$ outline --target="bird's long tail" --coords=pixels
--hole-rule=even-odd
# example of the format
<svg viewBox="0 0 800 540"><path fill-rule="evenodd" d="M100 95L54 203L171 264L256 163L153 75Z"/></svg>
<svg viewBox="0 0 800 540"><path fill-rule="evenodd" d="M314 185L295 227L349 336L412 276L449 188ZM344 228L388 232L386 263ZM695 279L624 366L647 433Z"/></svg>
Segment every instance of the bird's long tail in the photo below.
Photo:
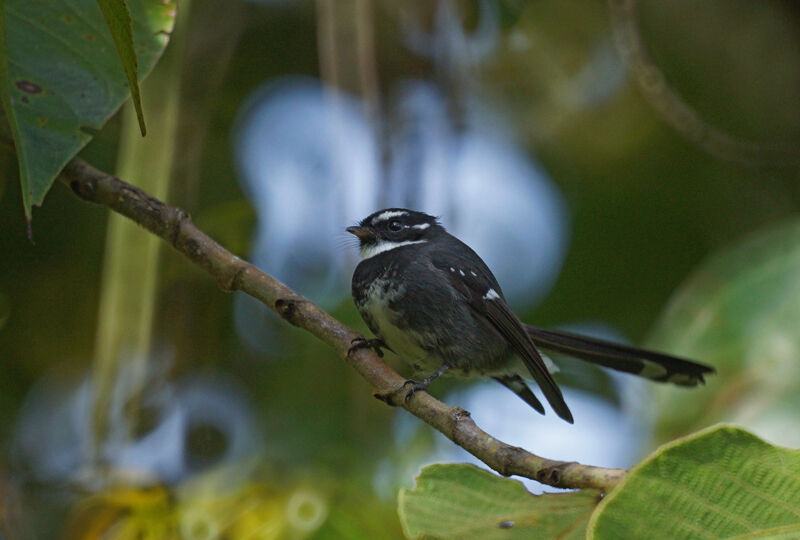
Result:
<svg viewBox="0 0 800 540"><path fill-rule="evenodd" d="M615 370L632 374L660 382L667 382L683 386L695 386L699 383L705 383L703 375L715 373L715 369L709 366L668 355L567 332L543 329L529 325L524 325L527 332L536 346L547 350L561 353Z"/></svg>

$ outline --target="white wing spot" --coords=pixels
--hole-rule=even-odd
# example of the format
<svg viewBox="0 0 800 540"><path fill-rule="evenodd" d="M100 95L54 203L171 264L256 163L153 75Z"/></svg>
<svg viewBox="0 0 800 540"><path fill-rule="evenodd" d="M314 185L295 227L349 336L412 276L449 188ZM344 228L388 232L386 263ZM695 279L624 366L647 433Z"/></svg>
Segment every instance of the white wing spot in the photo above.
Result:
<svg viewBox="0 0 800 540"><path fill-rule="evenodd" d="M459 274L460 272L461 276L465 276L465 275L464 271L459 269Z"/></svg>
<svg viewBox="0 0 800 540"><path fill-rule="evenodd" d="M474 271L470 271L470 273L473 277L477 277L477 275Z"/></svg>
<svg viewBox="0 0 800 540"><path fill-rule="evenodd" d="M397 217L408 215L408 212L404 211L398 211L386 211L373 218L371 222L374 225L380 222L388 220Z"/></svg>
<svg viewBox="0 0 800 540"><path fill-rule="evenodd" d="M493 289L489 289L485 295L483 297L484 300L495 300L500 299L500 295Z"/></svg>
<svg viewBox="0 0 800 540"><path fill-rule="evenodd" d="M450 267L450 271L453 272L455 272L455 269L452 267Z"/></svg>

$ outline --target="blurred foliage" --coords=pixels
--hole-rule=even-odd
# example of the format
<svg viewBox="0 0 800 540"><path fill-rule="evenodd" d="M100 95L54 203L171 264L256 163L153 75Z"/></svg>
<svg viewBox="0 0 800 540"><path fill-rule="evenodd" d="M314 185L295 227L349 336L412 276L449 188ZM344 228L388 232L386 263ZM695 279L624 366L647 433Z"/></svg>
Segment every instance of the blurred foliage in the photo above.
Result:
<svg viewBox="0 0 800 540"><path fill-rule="evenodd" d="M149 367L154 318L160 272L159 256L163 242L123 216L111 212L108 221L96 340L91 373L97 389L92 412L95 450L99 449L103 434L108 431L108 416L116 381L126 371L132 382L129 415L132 419L139 414L137 403L143 393ZM186 44L190 2L184 1L175 22L170 40L171 46L158 63L160 67L142 86L149 95L143 109L136 92L132 93L132 102L123 110L115 174L160 200L167 200L172 180L178 120L182 65ZM127 12L127 6L116 4L102 8L113 33L114 29L109 19L121 11ZM147 115L152 130L148 137L144 137L143 113ZM115 44L121 49L120 40L126 39L115 35Z"/></svg>
<svg viewBox="0 0 800 540"><path fill-rule="evenodd" d="M800 136L800 99L800 27L798 23L798 6L791 2L771 1L755 3L741 0L696 4L690 0L679 0L668 5L654 1L637 2L638 22L650 54L669 82L710 123L738 137L764 145L781 142L795 144Z"/></svg>
<svg viewBox="0 0 800 540"><path fill-rule="evenodd" d="M561 494L530 495L518 481L501 478L492 473L470 465L431 465L422 469L413 490L401 490L398 497L399 515L407 538L452 539L466 540L519 539L543 540L548 539L580 539L585 537L586 524L599 498L597 493L587 490Z"/></svg>
<svg viewBox="0 0 800 540"><path fill-rule="evenodd" d="M800 391L800 333L797 328L800 316L800 222L794 220L753 235L709 259L681 286L656 326L649 342L655 348L665 348L716 366L719 374L709 378L707 388L691 392L661 391L656 436L659 441L667 441L698 428L722 421L744 425L771 441L793 447L800 447L800 431L797 419Z"/></svg>
<svg viewBox="0 0 800 540"><path fill-rule="evenodd" d="M669 540L679 538L796 538L800 532L800 480L796 473L800 466L800 451L774 447L741 429L727 426L719 426L666 445L635 467L623 481L602 502L592 516L587 537L591 539L642 538Z"/></svg>
<svg viewBox="0 0 800 540"><path fill-rule="evenodd" d="M627 81L614 49L613 29L605 2L528 2L497 55L485 66L487 91L498 106L517 116L516 127L526 133L546 167L567 194L574 216L570 252L556 288L535 313L537 322L557 324L576 317L607 322L636 338L648 330L671 291L704 256L748 231L797 211L800 192L796 167L744 167L711 157L673 132L642 97L633 81ZM744 132L748 137L789 142L798 140L799 115L789 114L789 108L800 106L797 77L791 79L781 67L800 51L796 10L782 2L751 3L732 1L675 6L649 1L637 2L646 46L654 54L669 83L714 124L729 128L742 113L759 114L759 104L771 101L762 112L792 125L792 129L775 128L774 133ZM745 54L730 33L735 27L750 39L761 40ZM731 92L760 94L759 100L741 108L729 99ZM769 60L739 65L737 81L732 83L730 64L764 53ZM703 60L704 66L679 79L674 72ZM704 99L689 91L687 81L707 89ZM708 21L701 31L693 24L701 12ZM618 68L623 79L615 90L611 78ZM771 14L754 20L753 11ZM767 77L782 78L770 84Z"/></svg>
<svg viewBox="0 0 800 540"><path fill-rule="evenodd" d="M210 492L196 486L184 490L189 496L173 493L162 487L143 489L114 489L80 500L73 509L63 538L71 540L102 538L117 540L166 540L170 539L199 540L223 537L232 540L242 540L256 538L266 540L286 538L299 540L307 537L318 529L327 516L327 502L314 491L299 490L289 493L281 493L252 482L235 490L216 490Z"/></svg>

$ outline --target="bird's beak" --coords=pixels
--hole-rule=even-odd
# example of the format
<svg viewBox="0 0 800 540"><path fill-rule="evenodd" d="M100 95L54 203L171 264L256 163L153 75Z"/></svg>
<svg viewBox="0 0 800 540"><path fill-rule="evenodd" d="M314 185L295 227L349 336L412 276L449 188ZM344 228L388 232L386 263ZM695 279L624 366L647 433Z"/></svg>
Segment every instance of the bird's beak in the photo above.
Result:
<svg viewBox="0 0 800 540"><path fill-rule="evenodd" d="M347 228L346 227L346 231L356 236L361 240L371 240L375 238L375 235L372 230L366 227L358 226L352 226Z"/></svg>

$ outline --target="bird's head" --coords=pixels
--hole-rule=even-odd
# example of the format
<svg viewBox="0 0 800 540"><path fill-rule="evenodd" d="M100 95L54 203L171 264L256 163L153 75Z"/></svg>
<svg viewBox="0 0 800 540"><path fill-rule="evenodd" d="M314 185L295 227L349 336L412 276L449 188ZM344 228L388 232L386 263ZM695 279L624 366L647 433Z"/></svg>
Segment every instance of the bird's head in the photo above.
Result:
<svg viewBox="0 0 800 540"><path fill-rule="evenodd" d="M421 212L399 208L390 208L378 211L365 218L356 226L347 227L347 231L359 238L362 260L369 258L383 252L405 245L424 243L431 239L439 232L444 230L435 217Z"/></svg>

